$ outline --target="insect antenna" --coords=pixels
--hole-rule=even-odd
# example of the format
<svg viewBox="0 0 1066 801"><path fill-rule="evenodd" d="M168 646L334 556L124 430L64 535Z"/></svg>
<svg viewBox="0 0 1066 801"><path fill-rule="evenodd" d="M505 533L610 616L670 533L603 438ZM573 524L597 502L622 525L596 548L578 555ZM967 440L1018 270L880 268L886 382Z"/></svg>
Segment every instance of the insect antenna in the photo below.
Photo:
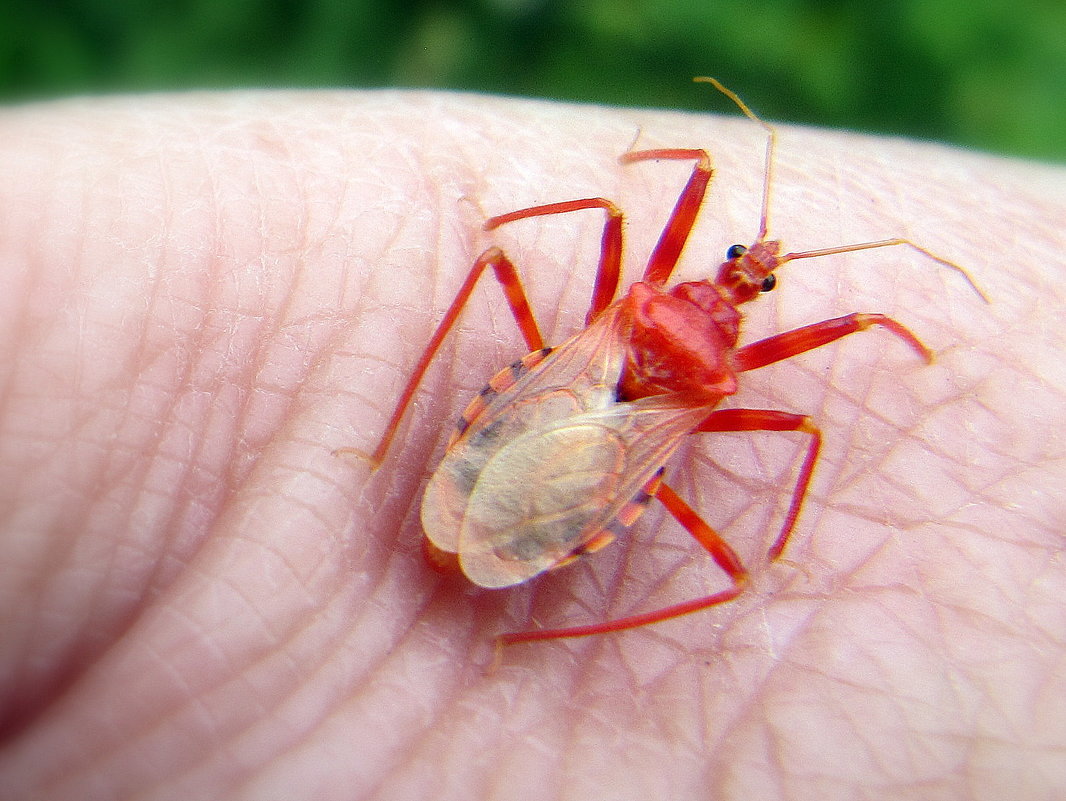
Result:
<svg viewBox="0 0 1066 801"><path fill-rule="evenodd" d="M971 288L984 303L990 303L989 298L962 266L937 255L905 238L889 239L800 252L787 253L779 258L777 266L793 260L817 257L896 245L904 245L961 275ZM694 78L694 82L709 83L735 103L742 113L751 120L764 128L768 134L765 162L761 222L756 243L763 242L768 232L768 219L774 155L776 143L776 130L769 123L757 116L737 94L712 77L699 76Z"/></svg>
<svg viewBox="0 0 1066 801"><path fill-rule="evenodd" d="M764 128L767 132L768 136L765 157L764 180L760 229L755 242L763 242L768 233L768 221L774 154L776 143L776 131L770 124L756 115L736 93L726 87L715 78L706 76L700 76L693 78L694 82L710 83L719 91L735 103L744 115Z"/></svg>

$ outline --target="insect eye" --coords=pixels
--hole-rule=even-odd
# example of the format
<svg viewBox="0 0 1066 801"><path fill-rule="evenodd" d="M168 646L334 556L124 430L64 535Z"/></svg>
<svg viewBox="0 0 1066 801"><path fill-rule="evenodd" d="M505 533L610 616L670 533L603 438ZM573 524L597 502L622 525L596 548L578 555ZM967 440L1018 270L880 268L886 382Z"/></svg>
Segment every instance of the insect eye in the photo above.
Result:
<svg viewBox="0 0 1066 801"><path fill-rule="evenodd" d="M743 255L747 252L747 248L743 245L735 244L730 247L727 251L727 259L731 260L739 257Z"/></svg>
<svg viewBox="0 0 1066 801"><path fill-rule="evenodd" d="M772 272L764 278L760 287L760 292L768 292L772 290L776 287L776 277Z"/></svg>

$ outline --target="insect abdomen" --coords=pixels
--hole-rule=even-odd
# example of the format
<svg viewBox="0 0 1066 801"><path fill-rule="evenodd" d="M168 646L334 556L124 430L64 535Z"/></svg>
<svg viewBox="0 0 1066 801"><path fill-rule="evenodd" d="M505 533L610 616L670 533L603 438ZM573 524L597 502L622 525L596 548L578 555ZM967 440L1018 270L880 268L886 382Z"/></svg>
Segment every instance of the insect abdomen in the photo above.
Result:
<svg viewBox="0 0 1066 801"><path fill-rule="evenodd" d="M514 385L518 380L546 358L552 351L552 347L546 347L539 350L531 352L494 375L487 384L470 403L460 415L448 444L449 448L462 436L498 395Z"/></svg>

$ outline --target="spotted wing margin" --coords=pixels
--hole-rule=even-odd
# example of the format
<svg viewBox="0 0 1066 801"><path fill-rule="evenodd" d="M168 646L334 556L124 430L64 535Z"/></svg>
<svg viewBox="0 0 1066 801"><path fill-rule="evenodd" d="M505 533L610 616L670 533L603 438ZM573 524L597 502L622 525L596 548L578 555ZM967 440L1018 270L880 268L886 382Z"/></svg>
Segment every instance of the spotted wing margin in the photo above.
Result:
<svg viewBox="0 0 1066 801"><path fill-rule="evenodd" d="M450 553L458 553L460 531L468 500L486 463L504 446L529 432L543 429L580 414L608 408L615 403L615 390L624 364L625 352L617 305L607 308L590 326L557 347L548 356L491 401L447 451L426 487L421 508L421 518L424 534L437 548Z"/></svg>
<svg viewBox="0 0 1066 801"><path fill-rule="evenodd" d="M706 416L710 410L678 395L648 398L566 418L512 440L493 454L481 471L466 507L459 538L459 560L465 575L482 587L503 587L518 584L566 560L605 529L627 503L637 495L671 455L685 435L691 432Z"/></svg>

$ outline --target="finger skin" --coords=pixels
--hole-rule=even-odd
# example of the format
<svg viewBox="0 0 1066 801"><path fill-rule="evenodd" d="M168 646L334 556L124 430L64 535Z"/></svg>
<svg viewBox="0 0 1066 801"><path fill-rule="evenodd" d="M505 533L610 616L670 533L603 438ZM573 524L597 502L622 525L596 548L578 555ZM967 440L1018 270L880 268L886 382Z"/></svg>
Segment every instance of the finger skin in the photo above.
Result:
<svg viewBox="0 0 1066 801"><path fill-rule="evenodd" d="M747 120L416 93L232 93L75 100L0 113L0 337L6 366L0 435L1 784L13 798L413 797L431 781L441 797L628 797L818 797L877 785L885 797L1052 797L1066 790L1056 749L1063 741L1062 493L1064 387L1061 266L1064 172L913 142L782 127L768 229L793 252L901 236L965 266L992 301L985 307L957 276L892 248L786 265L774 293L750 304L741 343L851 312L887 314L913 330L937 357L925 367L896 339L873 331L746 375L735 405L810 415L824 435L823 455L783 564L766 563L805 442L785 434L703 435L670 467L670 485L730 542L751 569L751 589L734 602L680 621L584 642L520 645L489 673L492 637L503 631L603 620L714 592L715 570L661 513L648 512L629 539L524 587L493 594L440 578L422 560L417 519L420 487L460 411L488 378L525 350L504 303L489 291L471 301L378 473L331 451L372 447L413 363L478 252L495 243L516 263L549 345L582 327L598 256L603 215L526 220L486 234L484 218L537 204L602 195L626 212L625 285L638 276L689 170L685 164L617 164L628 147L706 147L716 175L676 277L700 278L758 231L764 133Z"/></svg>

